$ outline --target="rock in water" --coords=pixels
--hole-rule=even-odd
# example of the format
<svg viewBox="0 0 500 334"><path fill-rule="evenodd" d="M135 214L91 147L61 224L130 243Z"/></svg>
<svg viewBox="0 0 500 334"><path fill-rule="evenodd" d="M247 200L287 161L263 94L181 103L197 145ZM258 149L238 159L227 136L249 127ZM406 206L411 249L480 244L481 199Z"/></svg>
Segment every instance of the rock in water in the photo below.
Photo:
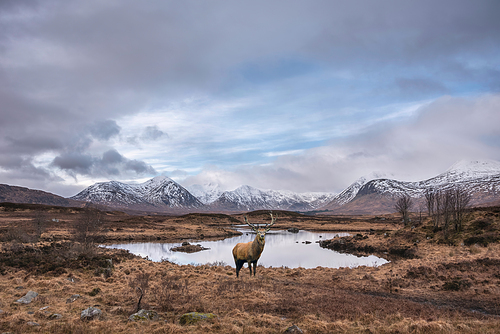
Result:
<svg viewBox="0 0 500 334"><path fill-rule="evenodd" d="M157 321L159 318L158 313L154 311L141 309L139 312L132 314L129 318L130 321L141 321L150 320Z"/></svg>
<svg viewBox="0 0 500 334"><path fill-rule="evenodd" d="M81 320L88 321L99 319L102 314L102 312L100 309L92 307L89 307L81 312Z"/></svg>
<svg viewBox="0 0 500 334"><path fill-rule="evenodd" d="M183 325L187 325L194 324L202 320L211 319L217 317L212 313L206 313L190 312L192 313L187 313L182 315L180 319L180 324Z"/></svg>
<svg viewBox="0 0 500 334"><path fill-rule="evenodd" d="M26 295L16 301L17 303L28 304L32 302L32 300L38 296L38 293L33 291L29 291Z"/></svg>

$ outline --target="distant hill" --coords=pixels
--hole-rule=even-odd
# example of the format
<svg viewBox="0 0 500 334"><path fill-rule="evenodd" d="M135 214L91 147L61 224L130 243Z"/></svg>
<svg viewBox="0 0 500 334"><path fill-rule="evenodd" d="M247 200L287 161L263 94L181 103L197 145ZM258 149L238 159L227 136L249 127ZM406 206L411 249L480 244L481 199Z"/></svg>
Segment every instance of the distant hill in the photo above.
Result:
<svg viewBox="0 0 500 334"><path fill-rule="evenodd" d="M81 202L66 198L40 190L35 190L23 187L13 186L8 185L4 184L0 184L0 202L20 203L35 204L40 204L49 205L70 207L71 206L77 207L82 206Z"/></svg>
<svg viewBox="0 0 500 334"><path fill-rule="evenodd" d="M79 206L88 202L103 205L111 208L137 212L177 213L200 212L240 212L260 210L323 211L327 214L382 214L395 212L394 204L401 195L406 194L414 199L413 211L424 210L424 194L427 189L445 190L457 186L469 192L472 198L470 205L477 206L500 205L500 161L460 161L445 172L433 178L416 182L400 181L385 177L381 179L382 174L372 174L357 180L338 195L331 193L296 193L287 191L261 190L245 185L231 191L223 191L216 185L201 186L195 185L190 187L191 192L167 177L160 176L140 184L127 184L115 181L96 183L70 198L65 198L42 191L7 185L0 185L0 202L39 204L62 206Z"/></svg>

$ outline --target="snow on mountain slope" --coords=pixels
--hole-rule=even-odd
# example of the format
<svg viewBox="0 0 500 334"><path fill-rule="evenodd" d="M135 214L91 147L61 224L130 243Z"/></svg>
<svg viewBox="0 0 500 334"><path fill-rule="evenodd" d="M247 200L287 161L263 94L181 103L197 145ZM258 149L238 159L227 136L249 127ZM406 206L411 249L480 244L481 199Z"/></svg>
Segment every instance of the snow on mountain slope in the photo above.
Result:
<svg viewBox="0 0 500 334"><path fill-rule="evenodd" d="M182 208L198 208L203 207L203 204L185 189L174 181L164 176L159 176L141 184L127 184L115 181L97 183L85 189L82 192L70 198L74 199L116 207L122 207L141 210L149 209Z"/></svg>
<svg viewBox="0 0 500 334"><path fill-rule="evenodd" d="M208 183L203 185L196 184L186 187L187 190L204 204L209 204L213 202L219 198L223 192L218 184Z"/></svg>
<svg viewBox="0 0 500 334"><path fill-rule="evenodd" d="M340 193L333 198L329 203L324 203L331 207L336 207L341 206L351 201L357 194L362 187L367 183L372 180L388 176L386 174L378 172L374 172L362 177L361 177L354 182Z"/></svg>
<svg viewBox="0 0 500 334"><path fill-rule="evenodd" d="M362 203L358 200L358 209L363 206L365 210L369 210L369 205L378 205L374 202L382 197L386 198L385 209L391 206L391 200L403 194L407 194L415 198L422 198L427 189L446 189L453 186L458 185L466 189L472 194L482 194L475 197L475 203L490 201L500 196L500 161L461 161L455 164L445 172L427 180L413 182L399 181L392 179L381 173L373 173L357 180L338 195L330 193L296 193L288 191L262 190L248 186L243 186L231 191L222 191L217 184L195 185L189 186L189 191L174 181L164 176L154 178L141 184L127 184L115 181L96 183L71 198L76 200L85 201L116 207L152 211L167 211L172 208L176 209L230 211L271 210L309 211L319 209L335 210L346 207L361 197L365 196Z"/></svg>
<svg viewBox="0 0 500 334"><path fill-rule="evenodd" d="M371 181L361 188L358 193L360 195L376 192L380 194L386 194L396 196L406 194L416 198L423 197L427 189L434 189L445 190L455 186L459 186L473 193L488 191L494 191L498 188L497 183L500 176L500 163L495 161L460 161L443 173L433 178L427 180L415 182L408 182L385 179L380 179Z"/></svg>
<svg viewBox="0 0 500 334"><path fill-rule="evenodd" d="M302 211L315 209L330 201L335 196L330 193L307 193L303 194L286 191L262 190L245 185L238 188L232 191L226 191L221 194L218 199L209 205L214 209L241 210L249 211L253 210L266 209Z"/></svg>
<svg viewBox="0 0 500 334"><path fill-rule="evenodd" d="M474 203L478 204L478 194L482 193L482 202L500 195L500 161L485 160L483 161L459 161L443 173L437 176L426 180L414 182L401 181L385 178L377 178L370 180L366 177L361 178L352 184L321 209L336 210L340 213L339 208L346 206L344 209L347 210L347 205L364 196L373 195L380 195L389 198L396 198L404 194L406 194L414 198L422 198L427 189L434 189L445 190L455 186L459 186L467 190L472 195L476 194L476 199ZM369 205L364 199L364 206Z"/></svg>

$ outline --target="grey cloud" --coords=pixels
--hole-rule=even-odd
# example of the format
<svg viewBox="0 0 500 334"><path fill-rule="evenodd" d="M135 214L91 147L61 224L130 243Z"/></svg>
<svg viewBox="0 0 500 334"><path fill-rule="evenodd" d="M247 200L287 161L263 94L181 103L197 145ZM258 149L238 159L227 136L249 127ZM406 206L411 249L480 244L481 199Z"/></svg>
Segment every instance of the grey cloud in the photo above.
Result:
<svg viewBox="0 0 500 334"><path fill-rule="evenodd" d="M56 157L52 162L52 165L66 172L70 175L74 177L78 175L101 176L123 176L128 175L128 172L133 172L137 175L150 174L156 174L154 168L139 160L131 160L126 158L113 148L103 153L102 157L92 156L88 154L72 153L66 153Z"/></svg>
<svg viewBox="0 0 500 334"><path fill-rule="evenodd" d="M12 184L17 181L33 181L41 183L46 182L58 182L63 180L61 178L53 174L50 170L43 167L35 166L31 158L27 158L19 156L14 157L9 155L0 154L0 166L3 166L0 170L0 179L7 183Z"/></svg>
<svg viewBox="0 0 500 334"><path fill-rule="evenodd" d="M34 153L46 151L62 149L64 146L57 137L55 138L49 135L43 136L37 134L16 138L14 138L7 136L4 138L12 150L19 154L26 153Z"/></svg>
<svg viewBox="0 0 500 334"><path fill-rule="evenodd" d="M103 153L102 162L106 164L111 164L118 163L122 162L125 158L119 153L114 149L110 150L109 150Z"/></svg>
<svg viewBox="0 0 500 334"><path fill-rule="evenodd" d="M152 174L156 174L156 172L153 167L147 165L145 162L136 160L130 160L125 163L125 169L128 170L133 171L138 174L145 174L143 173Z"/></svg>
<svg viewBox="0 0 500 334"><path fill-rule="evenodd" d="M102 140L108 140L114 136L116 136L120 133L121 127L113 120L104 120L100 121L96 121L90 128L90 132L94 138Z"/></svg>
<svg viewBox="0 0 500 334"><path fill-rule="evenodd" d="M81 174L86 175L90 174L92 165L94 165L95 161L90 155L77 153L67 153L62 155L55 157L52 163L52 165L61 169L69 172L73 174Z"/></svg>
<svg viewBox="0 0 500 334"><path fill-rule="evenodd" d="M164 136L168 136L167 134L160 130L158 126L156 125L154 126L147 126L143 131L141 138L144 140L151 140L153 141L158 139Z"/></svg>

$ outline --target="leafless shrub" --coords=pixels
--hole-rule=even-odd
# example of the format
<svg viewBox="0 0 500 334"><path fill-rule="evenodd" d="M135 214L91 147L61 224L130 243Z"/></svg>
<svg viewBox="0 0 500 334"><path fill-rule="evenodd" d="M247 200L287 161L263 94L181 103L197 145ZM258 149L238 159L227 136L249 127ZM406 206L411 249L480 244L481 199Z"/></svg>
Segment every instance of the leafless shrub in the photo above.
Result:
<svg viewBox="0 0 500 334"><path fill-rule="evenodd" d="M47 226L47 217L45 213L41 210L36 210L33 218L31 222L34 230L34 238L38 241L40 238L43 232L46 230Z"/></svg>
<svg viewBox="0 0 500 334"><path fill-rule="evenodd" d="M188 280L186 279L183 280L181 276L177 275L171 275L163 278L158 286L155 288L154 293L156 300L162 311L171 311L175 309L175 305L181 302L181 301L185 304L191 301L192 297L189 293L188 284Z"/></svg>
<svg viewBox="0 0 500 334"><path fill-rule="evenodd" d="M147 292L149 288L149 284L150 274L148 273L143 273L141 272L135 276L135 278L129 280L129 285L132 289L136 293L138 297L138 301L135 312L138 312L141 308L141 302L144 296Z"/></svg>

